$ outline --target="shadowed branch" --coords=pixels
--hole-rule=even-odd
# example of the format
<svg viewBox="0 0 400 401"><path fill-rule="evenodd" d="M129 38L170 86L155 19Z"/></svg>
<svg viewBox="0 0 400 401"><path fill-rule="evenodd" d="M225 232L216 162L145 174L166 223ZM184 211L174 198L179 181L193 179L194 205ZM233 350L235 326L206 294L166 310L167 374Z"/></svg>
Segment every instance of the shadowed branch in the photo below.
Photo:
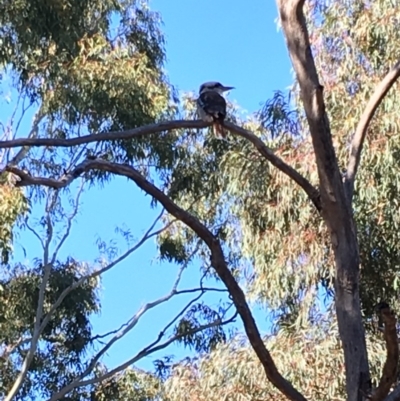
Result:
<svg viewBox="0 0 400 401"><path fill-rule="evenodd" d="M29 147L69 147L96 142L129 139L146 135L178 129L198 129L205 128L211 124L200 120L177 120L148 125L129 130L88 135L75 138L66 139L54 138L22 138L6 141L0 141L0 148ZM269 148L265 145L263 141L251 132L234 124L226 121L224 125L229 131L235 135L243 137L252 143L263 157L298 184L306 193L315 206L318 211L321 211L321 206L319 192L309 181L296 170L281 159ZM35 180L29 177L28 173L20 173L19 175L27 185L44 185L56 188L60 188L69 184L69 182L75 178L71 173L64 175L61 180L43 179ZM14 165L8 165L7 170L11 172ZM75 173L78 174L78 169L75 167Z"/></svg>
<svg viewBox="0 0 400 401"><path fill-rule="evenodd" d="M194 231L205 243L209 248L211 255L211 263L228 290L244 325L246 333L252 346L264 368L266 375L273 385L291 400L296 401L306 401L306 398L300 393L279 373L274 362L261 337L243 292L227 266L220 242L210 231L206 226L201 223L198 219L185 210L176 205L171 199L139 173L139 172L129 165L113 163L99 159L85 161L84 166L80 166L80 174L86 171L93 169L104 171L129 178L136 183L137 186L160 202L167 211L177 219L181 221ZM45 182L36 181L37 185L45 185ZM75 173L69 182L78 177ZM13 168L13 172L17 174L16 168ZM65 180L63 186L68 185ZM29 180L30 178L24 177Z"/></svg>

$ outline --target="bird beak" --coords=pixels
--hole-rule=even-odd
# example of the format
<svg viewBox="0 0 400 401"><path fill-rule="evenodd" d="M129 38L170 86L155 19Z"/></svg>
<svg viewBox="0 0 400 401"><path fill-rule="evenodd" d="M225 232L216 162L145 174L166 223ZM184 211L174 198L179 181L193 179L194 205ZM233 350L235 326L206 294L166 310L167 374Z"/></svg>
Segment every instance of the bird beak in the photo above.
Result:
<svg viewBox="0 0 400 401"><path fill-rule="evenodd" d="M230 86L226 87L223 87L223 91L225 92L230 90L235 89L235 87L231 87Z"/></svg>

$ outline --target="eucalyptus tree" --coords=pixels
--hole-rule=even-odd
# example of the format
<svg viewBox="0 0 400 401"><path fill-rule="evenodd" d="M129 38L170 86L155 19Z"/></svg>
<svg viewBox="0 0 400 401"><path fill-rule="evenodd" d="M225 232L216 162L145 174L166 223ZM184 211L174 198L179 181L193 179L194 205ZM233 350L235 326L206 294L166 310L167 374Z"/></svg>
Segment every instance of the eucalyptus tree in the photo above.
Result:
<svg viewBox="0 0 400 401"><path fill-rule="evenodd" d="M245 329L245 336L257 359L243 352L242 344L228 344L227 353L245 355L247 363L218 367L218 354L211 353L203 364L212 363L207 373L217 370L223 385L232 377L242 379L240 368L262 367L256 379L265 380L265 386L243 387L247 391L299 400L310 398L396 399L399 388L388 394L397 381L398 347L394 309L397 305L397 215L394 206L397 195L397 153L396 91L389 92L400 74L400 63L394 60L398 34L396 28L396 5L386 0L369 4L356 1L306 2L299 0L277 0L280 20L295 73L296 109L292 111L279 94L265 106L256 121L243 122L233 116L224 126L231 132L227 141L221 141L208 131L208 123L194 119L193 99L186 98L180 108L160 69L163 58L159 34L147 10L110 3L85 21L93 3L82 3L83 9L51 6L51 14L77 24L68 36L69 23L59 24L61 31L50 34L56 23L24 25L12 12L3 13L10 28L4 31L4 62L17 74L20 83L30 98L41 102L30 134L0 142L0 149L19 149L17 154L6 153L4 171L17 179L16 188L28 187L39 197L43 188L50 188L57 194L77 181L100 183L119 175L129 179L169 213L163 217L164 229L157 233L161 255L185 267L196 256L203 259L204 276L216 276L225 286ZM85 379L102 355L101 351L79 372L48 394L53 401L87 386L113 378L136 361L135 357L115 370ZM288 336L284 331L269 341L262 338L249 305L250 298L260 300L280 314L279 327L297 323ZM171 375L169 397L179 396L180 384L188 382L196 398L202 397L211 383L198 381L196 368L190 365L179 377L188 379L177 384ZM384 347L373 337L367 339L374 351L368 360L366 328L370 329L373 310L377 303L388 354L383 359ZM29 354L25 361L25 376L47 322L42 322L43 298L40 294ZM325 321L316 314L320 286L334 294L334 316ZM179 331L170 340L185 340L198 331L232 321L210 313L209 323L193 327L195 332ZM113 10L123 15L122 29L113 41L107 16ZM288 359L280 360L282 349L291 351L291 345L306 357L299 366ZM43 262L41 288L47 285L54 263ZM10 401L22 387L24 376L19 374L6 399ZM29 32L27 48L17 41L21 32ZM330 366L320 379L317 374L321 364ZM94 275L84 274L71 291ZM224 333L212 331L208 336L224 340ZM367 159L358 173L363 147ZM310 384L310 365L317 373ZM370 361L374 378L379 378L376 385L371 379ZM42 9L38 6L35 16L40 17ZM58 308L56 300L48 313ZM230 398L241 396L231 390ZM343 353L343 360L332 358ZM127 83L134 89L126 92ZM324 350L321 359L316 352Z"/></svg>

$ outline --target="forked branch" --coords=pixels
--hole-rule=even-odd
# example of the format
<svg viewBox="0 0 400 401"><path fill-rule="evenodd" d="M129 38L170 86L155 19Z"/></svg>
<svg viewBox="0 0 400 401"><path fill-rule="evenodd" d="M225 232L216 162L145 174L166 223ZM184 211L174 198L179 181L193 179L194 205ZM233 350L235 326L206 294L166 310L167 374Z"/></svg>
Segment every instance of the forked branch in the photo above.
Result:
<svg viewBox="0 0 400 401"><path fill-rule="evenodd" d="M50 138L22 138L6 141L0 141L0 148L13 148L22 146L27 147L69 147L96 142L129 139L155 133L171 131L177 129L198 129L205 128L211 124L200 120L178 120L176 121L170 121L153 124L125 131L111 132L99 134L93 134L70 139ZM233 134L243 137L252 142L262 156L281 171L297 183L306 193L319 212L321 209L319 191L304 177L297 171L286 163L264 144L264 142L251 132L227 121L224 125ZM68 179L73 178L70 173L62 178L68 182L46 181L43 185L60 188L69 184ZM24 177L24 183L38 184L30 179L28 173L19 176ZM8 171L12 171L14 163L8 166Z"/></svg>
<svg viewBox="0 0 400 401"><path fill-rule="evenodd" d="M378 85L375 90L372 96L369 100L356 129L356 131L352 140L351 147L345 181L347 196L351 204L354 191L354 184L356 175L360 161L363 146L370 122L373 118L376 111L383 100L400 75L400 59Z"/></svg>
<svg viewBox="0 0 400 401"><path fill-rule="evenodd" d="M70 383L58 392L52 395L47 401L58 401L75 388L87 386L99 383L111 378L120 372L126 369L143 358L163 349L167 347L171 344L181 339L188 334L195 334L207 329L218 326L223 326L233 322L236 317L236 313L233 316L223 321L220 318L210 323L205 324L195 328L188 333L180 333L172 336L163 342L159 343L160 336L151 344L136 354L136 355L120 365L109 371L97 377L85 380L78 378Z"/></svg>
<svg viewBox="0 0 400 401"><path fill-rule="evenodd" d="M44 310L45 294L52 267L52 264L49 257L49 247L53 237L53 226L50 214L53 209L58 197L58 193L52 193L47 200L46 211L47 238L43 243L43 277L39 289L39 293L34 325L32 336L28 351L23 361L21 369L8 394L5 396L4 401L11 401L18 392L22 385L27 375L38 346L40 336L42 331L41 326Z"/></svg>
<svg viewBox="0 0 400 401"><path fill-rule="evenodd" d="M195 217L185 210L176 205L171 199L139 173L139 172L129 165L124 165L113 163L99 159L85 161L85 165L80 167L80 173L94 169L104 171L129 178L136 183L137 186L157 200L172 216L181 221L190 228L202 239L209 249L211 254L211 263L228 290L231 296L237 310L243 322L246 333L252 346L264 368L266 375L271 382L276 387L291 400L296 401L306 401L306 398L300 393L279 373L274 362L261 337L243 292L227 266L220 242L210 231L210 230ZM45 185L45 183L36 181L36 185ZM16 175L18 173L13 167L13 171Z"/></svg>
<svg viewBox="0 0 400 401"><path fill-rule="evenodd" d="M361 312L359 292L359 259L357 238L350 206L348 202L333 145L329 120L326 112L323 94L311 49L305 16L303 10L304 0L277 0L280 18L290 56L300 88L300 93L310 131L317 164L321 196L322 214L330 234L332 246L335 258L335 303L340 337L343 345L345 359L347 400L352 401L360 401L363 393L368 393L370 389L370 377L364 329Z"/></svg>

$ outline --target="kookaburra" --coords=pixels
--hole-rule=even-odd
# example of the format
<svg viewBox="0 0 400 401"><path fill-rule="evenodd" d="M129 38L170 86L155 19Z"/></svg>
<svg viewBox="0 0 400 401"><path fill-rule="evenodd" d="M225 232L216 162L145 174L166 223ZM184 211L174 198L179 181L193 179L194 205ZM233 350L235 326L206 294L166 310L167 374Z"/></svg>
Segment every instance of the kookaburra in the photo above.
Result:
<svg viewBox="0 0 400 401"><path fill-rule="evenodd" d="M197 100L197 110L201 119L208 122L213 122L213 124L216 135L225 137L226 135L221 124L224 120L226 116L226 102L222 94L223 93L235 88L233 87L223 86L220 82L206 82L201 85L199 91L199 96Z"/></svg>

